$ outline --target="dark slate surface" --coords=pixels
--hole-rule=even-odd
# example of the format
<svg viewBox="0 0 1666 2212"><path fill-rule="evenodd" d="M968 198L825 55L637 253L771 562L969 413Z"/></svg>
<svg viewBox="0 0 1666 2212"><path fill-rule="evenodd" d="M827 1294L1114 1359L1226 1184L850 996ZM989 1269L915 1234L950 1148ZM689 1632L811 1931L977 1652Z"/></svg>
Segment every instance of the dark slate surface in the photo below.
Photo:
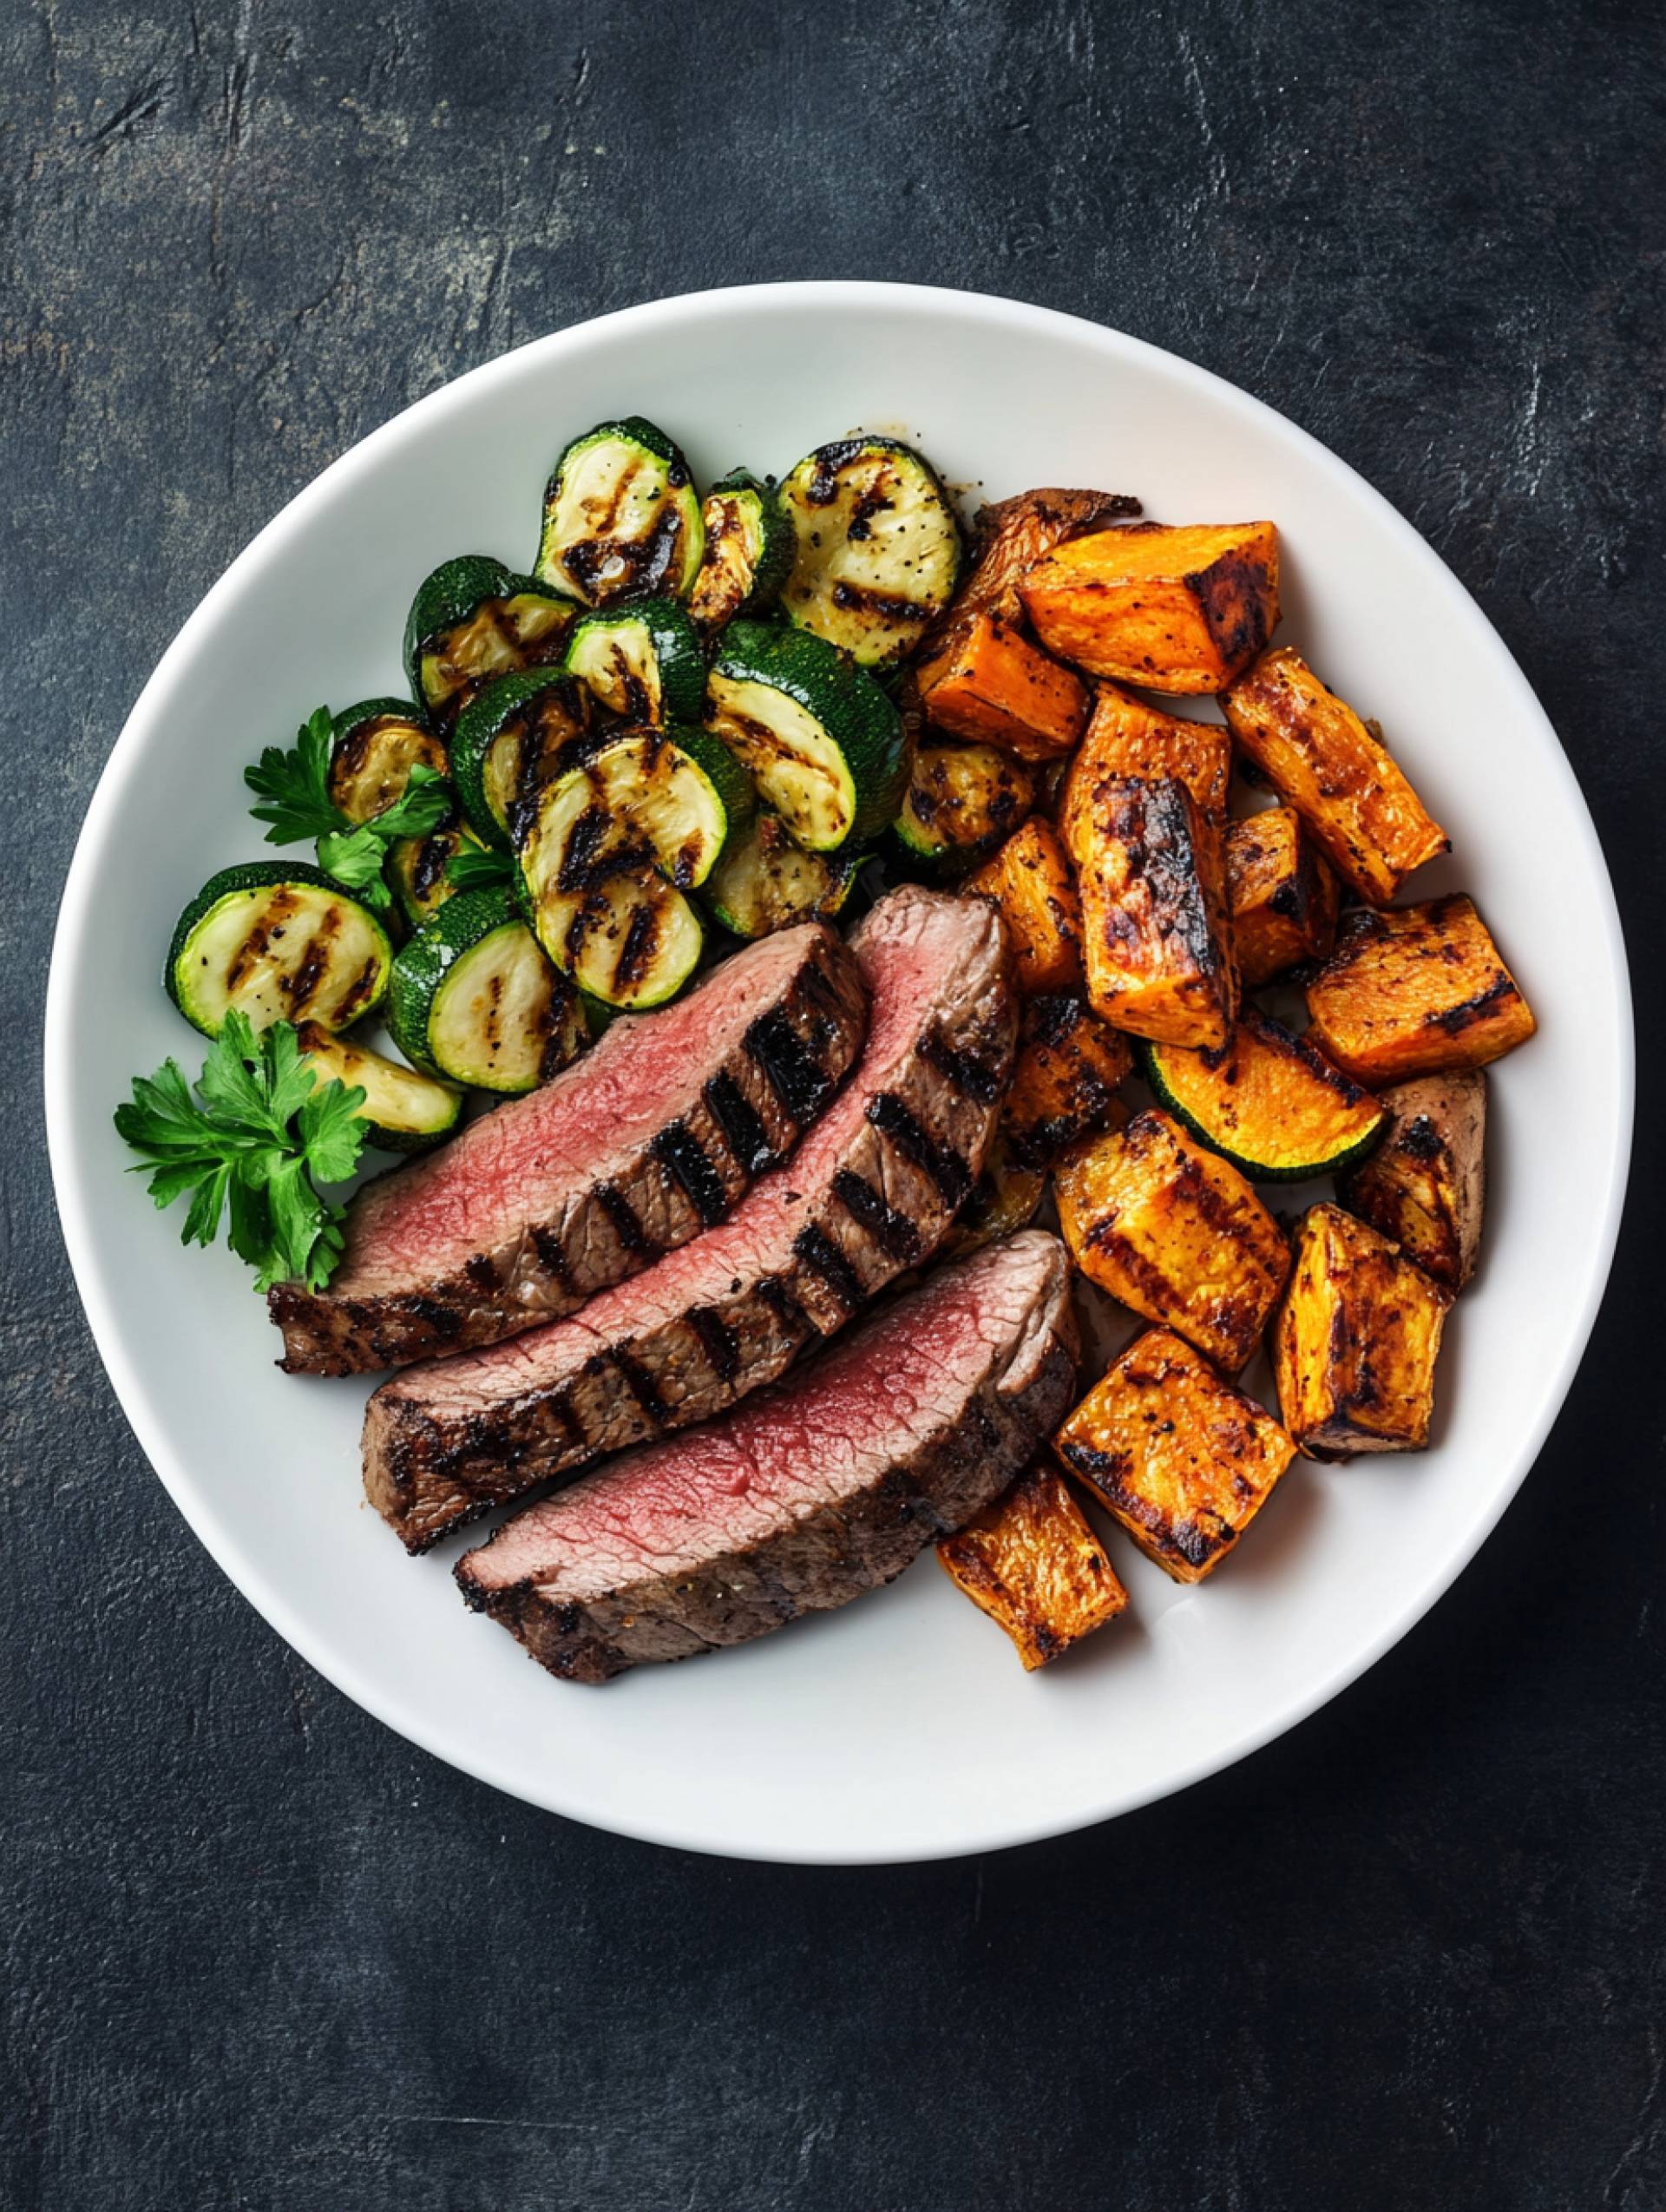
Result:
<svg viewBox="0 0 1666 2212"><path fill-rule="evenodd" d="M146 1470L102 1375L66 1275L39 1137L37 1022L53 907L85 801L131 699L179 622L254 528L357 436L456 371L550 327L657 293L739 279L850 273L1008 292L1112 322L1237 378L1355 463L1435 542L1518 653L1565 737L1619 878L1647 1009L1665 883L1658 860L1666 48L1657 6L1138 4L660 7L154 5L20 0L0 14L5 280L0 292L10 889L0 909L10 1141L0 1150L3 2003L0 2201L5 2207L659 2212L1136 2207L1652 2210L1666 2201L1663 1521L1658 1367L1660 1177L1646 1154L1597 1342L1543 1461L1479 1562L1410 1641L1331 1710L1243 1769L1112 1828L974 1864L836 1874L705 1862L594 1835L502 1800L399 1743L310 1675L214 1572Z"/></svg>

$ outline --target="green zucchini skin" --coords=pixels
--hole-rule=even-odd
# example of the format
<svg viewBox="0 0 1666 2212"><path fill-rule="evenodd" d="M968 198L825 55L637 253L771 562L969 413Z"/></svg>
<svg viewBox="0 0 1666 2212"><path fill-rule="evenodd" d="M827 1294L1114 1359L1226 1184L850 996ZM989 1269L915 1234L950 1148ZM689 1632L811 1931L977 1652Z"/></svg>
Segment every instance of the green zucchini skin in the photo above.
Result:
<svg viewBox="0 0 1666 2212"><path fill-rule="evenodd" d="M186 907L175 926L167 954L163 976L164 988L175 1008L205 1035L216 1036L221 1023L208 1017L193 997L187 966L198 931L223 901L238 895L291 887L325 894L331 902L349 909L364 931L370 956L368 967L356 976L351 993L330 1021L324 1021L309 1004L285 1010L284 1019L312 1020L325 1029L344 1027L375 1009L387 992L393 959L392 945L383 922L325 871L306 863L274 862L239 864L216 873Z"/></svg>
<svg viewBox="0 0 1666 2212"><path fill-rule="evenodd" d="M786 820L794 836L810 850L830 851L869 842L894 818L907 785L908 752L903 718L882 686L849 655L813 633L779 624L737 623L723 633L713 664L706 705L706 725L732 747L765 800ZM758 686L795 702L819 727L842 761L849 781L848 820L807 837L795 794L796 772L785 763L772 770L765 764L762 742L743 734L724 701L727 686Z"/></svg>
<svg viewBox="0 0 1666 2212"><path fill-rule="evenodd" d="M629 417L602 423L569 443L559 456L546 489L535 575L546 585L596 608L653 594L685 599L700 568L704 543L702 506L685 457L670 436L643 417ZM604 448L613 449L626 486L646 468L654 500L654 518L646 534L624 539L589 536L570 517L563 523L560 509L571 476Z"/></svg>
<svg viewBox="0 0 1666 2212"><path fill-rule="evenodd" d="M365 1125L366 1141L377 1149L403 1155L427 1150L448 1138L456 1127L463 1104L461 1092L412 1068L404 1067L374 1051L308 1021L297 1029L298 1043L320 1084L338 1078L347 1087L362 1086L368 1094L356 1118ZM395 1118L402 1104L403 1118Z"/></svg>
<svg viewBox="0 0 1666 2212"><path fill-rule="evenodd" d="M708 910L721 929L748 942L811 919L833 920L844 911L865 856L848 849L832 855L811 854L797 844L773 811L759 807L750 822L730 840L701 893Z"/></svg>
<svg viewBox="0 0 1666 2212"><path fill-rule="evenodd" d="M1355 1142L1325 1158L1279 1165L1259 1159L1227 1144L1205 1119L1185 1105L1173 1089L1164 1070L1164 1054L1175 1049L1147 1040L1129 1040L1137 1047L1141 1070L1158 1104L1206 1146L1254 1182L1296 1184L1344 1172L1360 1164L1378 1145L1389 1119L1385 1112ZM1297 1036L1250 1008L1251 1017L1279 1033L1279 1041L1289 1045L1295 1057L1309 1061L1328 1082L1338 1080L1338 1073Z"/></svg>
<svg viewBox="0 0 1666 2212"><path fill-rule="evenodd" d="M794 561L782 593L787 619L850 652L865 666L885 669L902 660L952 601L964 562L964 542L957 512L934 467L915 449L897 439L857 436L820 447L796 465L780 487L781 502L795 532Z"/></svg>
<svg viewBox="0 0 1666 2212"><path fill-rule="evenodd" d="M580 618L568 633L563 666L576 680L585 684L600 706L636 725L655 727L699 721L707 679L705 653L690 615L679 602L660 596L594 612Z"/></svg>
<svg viewBox="0 0 1666 2212"><path fill-rule="evenodd" d="M556 615L547 642L509 648L512 666L541 666L559 659L564 649L565 630L581 610L576 601L542 581L512 570L493 555L462 555L443 563L418 586L409 612L403 640L403 658L413 699L422 702L430 719L449 724L492 677L463 686L455 699L436 709L423 682L423 655L445 633L469 621L489 604L531 596L548 602ZM564 621L558 615L562 607L569 610Z"/></svg>
<svg viewBox="0 0 1666 2212"><path fill-rule="evenodd" d="M450 745L451 773L469 828L489 848L507 851L512 849L511 823L494 808L489 787L491 750L515 719L547 692L554 693L548 708L548 732L541 736L541 749L554 745L556 757L521 762L515 787L523 798L567 761L569 745L575 761L600 738L588 731L587 696L558 665L541 666L500 677L478 693L460 716Z"/></svg>
<svg viewBox="0 0 1666 2212"><path fill-rule="evenodd" d="M773 478L760 478L744 469L737 469L712 487L702 509L705 539L702 566L691 593L690 613L698 626L713 633L733 620L760 617L774 608L795 561L796 535Z"/></svg>
<svg viewBox="0 0 1666 2212"><path fill-rule="evenodd" d="M414 1066L444 1080L513 1096L535 1088L570 1062L589 1040L589 1029L572 984L552 967L507 892L485 889L460 893L447 902L395 958L388 1008L389 1026L397 1045ZM471 962L499 983L506 973L525 983L534 962L538 972L528 1005L503 1007L504 992L493 991L490 1034L458 1040L459 1014L448 1001L448 991L471 979ZM500 1014L512 1026L499 1031Z"/></svg>
<svg viewBox="0 0 1666 2212"><path fill-rule="evenodd" d="M426 712L408 699L380 698L363 701L337 715L333 719L329 781L330 794L349 819L358 824L397 803L403 793L410 765L418 759L442 775L448 772L445 742L434 730ZM377 725L398 724L420 735L421 744L407 748L413 755L394 787L387 788L379 805L365 808L354 780L375 744Z"/></svg>

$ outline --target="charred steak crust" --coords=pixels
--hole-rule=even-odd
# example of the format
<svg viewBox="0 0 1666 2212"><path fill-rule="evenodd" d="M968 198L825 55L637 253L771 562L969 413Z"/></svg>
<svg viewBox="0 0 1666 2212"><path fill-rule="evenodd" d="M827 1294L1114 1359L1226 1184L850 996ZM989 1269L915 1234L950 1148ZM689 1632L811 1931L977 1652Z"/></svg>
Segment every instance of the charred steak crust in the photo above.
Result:
<svg viewBox="0 0 1666 2212"><path fill-rule="evenodd" d="M366 1372L499 1342L560 1316L727 1217L758 1173L787 1155L856 1060L865 1030L865 994L852 955L832 931L816 924L803 931L800 955L736 1045L683 1093L682 1106L605 1177L559 1178L548 1218L528 1219L419 1286L355 1296L351 1265L343 1267L337 1289L314 1293L292 1281L269 1293L269 1311L285 1336L286 1371L332 1375ZM443 1172L437 1155L391 1172L394 1177ZM541 1111L541 1093L495 1109L498 1115ZM720 991L728 963L700 988ZM584 1078L584 1060L560 1080ZM604 1038L591 1059L609 1049Z"/></svg>
<svg viewBox="0 0 1666 2212"><path fill-rule="evenodd" d="M477 1393L432 1388L426 1368L395 1379L371 1397L363 1434L367 1495L415 1554L481 1513L603 1456L710 1418L779 1375L811 1340L834 1334L875 1295L936 1250L982 1167L1014 1050L1017 1014L1004 933L994 907L908 886L880 902L851 941L873 994L870 1047L803 1159L760 1185L727 1227L567 1323L495 1355ZM903 953L928 931L939 945L926 999L898 1009L896 1000L917 987ZM887 1053L882 1040L901 1019L907 1048ZM674 1269L678 1290L654 1295Z"/></svg>
<svg viewBox="0 0 1666 2212"><path fill-rule="evenodd" d="M600 1525L629 1524L632 1489L698 1439L664 1442L598 1474L586 1485L507 1524L500 1538L460 1561L456 1577L468 1603L502 1622L543 1666L564 1679L598 1684L637 1664L683 1657L762 1636L808 1611L834 1608L895 1578L928 1546L961 1527L1006 1487L1066 1412L1075 1385L1077 1340L1064 1250L1052 1237L1032 1231L942 1270L922 1289L895 1299L837 1349L750 1403L728 1426L737 1445L767 1474L774 1454L803 1453L838 1410L850 1366L896 1360L899 1332L937 1329L944 1277L1019 1268L1028 1277L1024 1307L909 1421L898 1415L893 1448L857 1450L853 1474L801 1510L782 1511L764 1534L728 1543L714 1525L708 1555L657 1572L652 1564L613 1586L565 1597L560 1567L544 1582L535 1571L495 1588L489 1579L492 1548L543 1513L588 1506L580 1492L609 1493Z"/></svg>

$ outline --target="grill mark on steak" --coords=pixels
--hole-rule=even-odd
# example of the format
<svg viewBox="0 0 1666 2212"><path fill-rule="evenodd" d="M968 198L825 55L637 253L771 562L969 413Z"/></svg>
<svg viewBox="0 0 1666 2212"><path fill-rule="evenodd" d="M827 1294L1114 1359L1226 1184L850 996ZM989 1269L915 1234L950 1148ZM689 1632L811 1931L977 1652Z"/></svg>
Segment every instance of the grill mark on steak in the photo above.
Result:
<svg viewBox="0 0 1666 2212"><path fill-rule="evenodd" d="M830 1089L817 1063L790 1023L773 1013L760 1018L747 1033L744 1047L758 1064L787 1113L801 1124L806 1124L819 1112Z"/></svg>
<svg viewBox="0 0 1666 2212"><path fill-rule="evenodd" d="M725 1184L705 1150L681 1119L669 1125L654 1141L654 1153L670 1171L699 1213L703 1225L709 1228L727 1217L730 1204Z"/></svg>
<svg viewBox="0 0 1666 2212"><path fill-rule="evenodd" d="M730 1214L760 1171L788 1155L803 1133L810 1102L824 1104L858 1055L865 1029L865 992L854 956L826 926L814 923L747 947L669 1008L616 1022L590 1052L541 1089L472 1121L451 1143L365 1185L349 1208L346 1253L329 1289L314 1292L296 1282L276 1286L268 1300L291 1372L358 1373L492 1343L558 1318ZM771 1080L749 1047L765 1022L773 1067L792 1070L783 1084Z"/></svg>
<svg viewBox="0 0 1666 2212"><path fill-rule="evenodd" d="M948 1267L878 1313L831 1350L709 1429L657 1442L591 1474L567 1493L522 1512L458 1565L457 1581L469 1605L498 1618L548 1670L566 1679L598 1684L635 1664L689 1656L752 1639L810 1611L831 1609L892 1579L936 1539L961 1526L1003 1489L1064 1414L1074 1389L1076 1338L1065 1252L1053 1237L1032 1231Z"/></svg>
<svg viewBox="0 0 1666 2212"><path fill-rule="evenodd" d="M645 1273L594 1298L582 1313L498 1350L427 1367L387 1383L371 1397L364 1429L366 1490L410 1550L420 1551L472 1515L639 1441L708 1419L781 1374L803 1348L843 1329L856 1309L936 1250L984 1160L999 1110L957 1090L921 1047L929 1034L997 1069L1009 1064L1018 1023L1002 926L994 907L908 885L879 902L853 943L872 995L869 1041L859 1068L790 1165L765 1177L716 1228ZM578 1434L555 1434L541 1410L548 1392L570 1386ZM651 1421L612 1361L621 1349L651 1381L658 1400ZM400 1454L416 1483L393 1484L388 1469Z"/></svg>
<svg viewBox="0 0 1666 2212"><path fill-rule="evenodd" d="M991 1103L1000 1096L1005 1084L1004 1072L973 1053L954 1049L935 1030L924 1040L922 1049L928 1060L956 1089L984 1104Z"/></svg>
<svg viewBox="0 0 1666 2212"><path fill-rule="evenodd" d="M967 1161L949 1145L935 1140L901 1098L889 1093L877 1093L868 1108L868 1119L916 1166L931 1178L947 1205L956 1210L969 1194L974 1178Z"/></svg>
<svg viewBox="0 0 1666 2212"><path fill-rule="evenodd" d="M721 1072L705 1086L703 1098L722 1132L727 1147L740 1166L751 1174L759 1173L774 1163L775 1154L764 1123L727 1072Z"/></svg>

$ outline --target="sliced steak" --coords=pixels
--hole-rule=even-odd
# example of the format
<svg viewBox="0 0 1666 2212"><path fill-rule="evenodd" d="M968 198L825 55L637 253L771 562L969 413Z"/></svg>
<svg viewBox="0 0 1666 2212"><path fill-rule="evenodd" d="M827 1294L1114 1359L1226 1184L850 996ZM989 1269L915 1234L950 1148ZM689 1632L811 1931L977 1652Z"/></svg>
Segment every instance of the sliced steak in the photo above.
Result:
<svg viewBox="0 0 1666 2212"><path fill-rule="evenodd" d="M762 1178L727 1222L589 1303L580 1314L485 1353L416 1368L384 1385L371 1399L364 1430L367 1494L415 1552L472 1515L602 1455L707 1418L777 1375L812 1337L833 1333L878 1290L934 1252L982 1166L1013 1054L1017 1017L1002 928L994 906L907 886L880 901L851 940L871 1006L867 1044L856 1073L787 1166Z"/></svg>
<svg viewBox="0 0 1666 2212"><path fill-rule="evenodd" d="M853 955L832 930L815 922L762 941L731 957L676 1005L613 1025L587 1054L547 1086L475 1121L445 1147L366 1185L349 1210L346 1252L328 1289L315 1293L292 1281L270 1292L269 1310L285 1335L286 1369L336 1375L400 1365L440 1352L491 1344L564 1314L725 1218L758 1174L788 1154L856 1059L865 1031L866 997Z"/></svg>
<svg viewBox="0 0 1666 2212"><path fill-rule="evenodd" d="M810 1611L831 1609L895 1577L923 1548L962 1526L1004 1488L1066 1412L1074 1386L1076 1342L1065 1250L1053 1237L1033 1231L941 1269L815 1362L713 1426L631 1453L558 1496L521 1513L458 1565L457 1579L469 1604L498 1618L549 1670L569 1679L599 1683L630 1666L747 1641Z"/></svg>

